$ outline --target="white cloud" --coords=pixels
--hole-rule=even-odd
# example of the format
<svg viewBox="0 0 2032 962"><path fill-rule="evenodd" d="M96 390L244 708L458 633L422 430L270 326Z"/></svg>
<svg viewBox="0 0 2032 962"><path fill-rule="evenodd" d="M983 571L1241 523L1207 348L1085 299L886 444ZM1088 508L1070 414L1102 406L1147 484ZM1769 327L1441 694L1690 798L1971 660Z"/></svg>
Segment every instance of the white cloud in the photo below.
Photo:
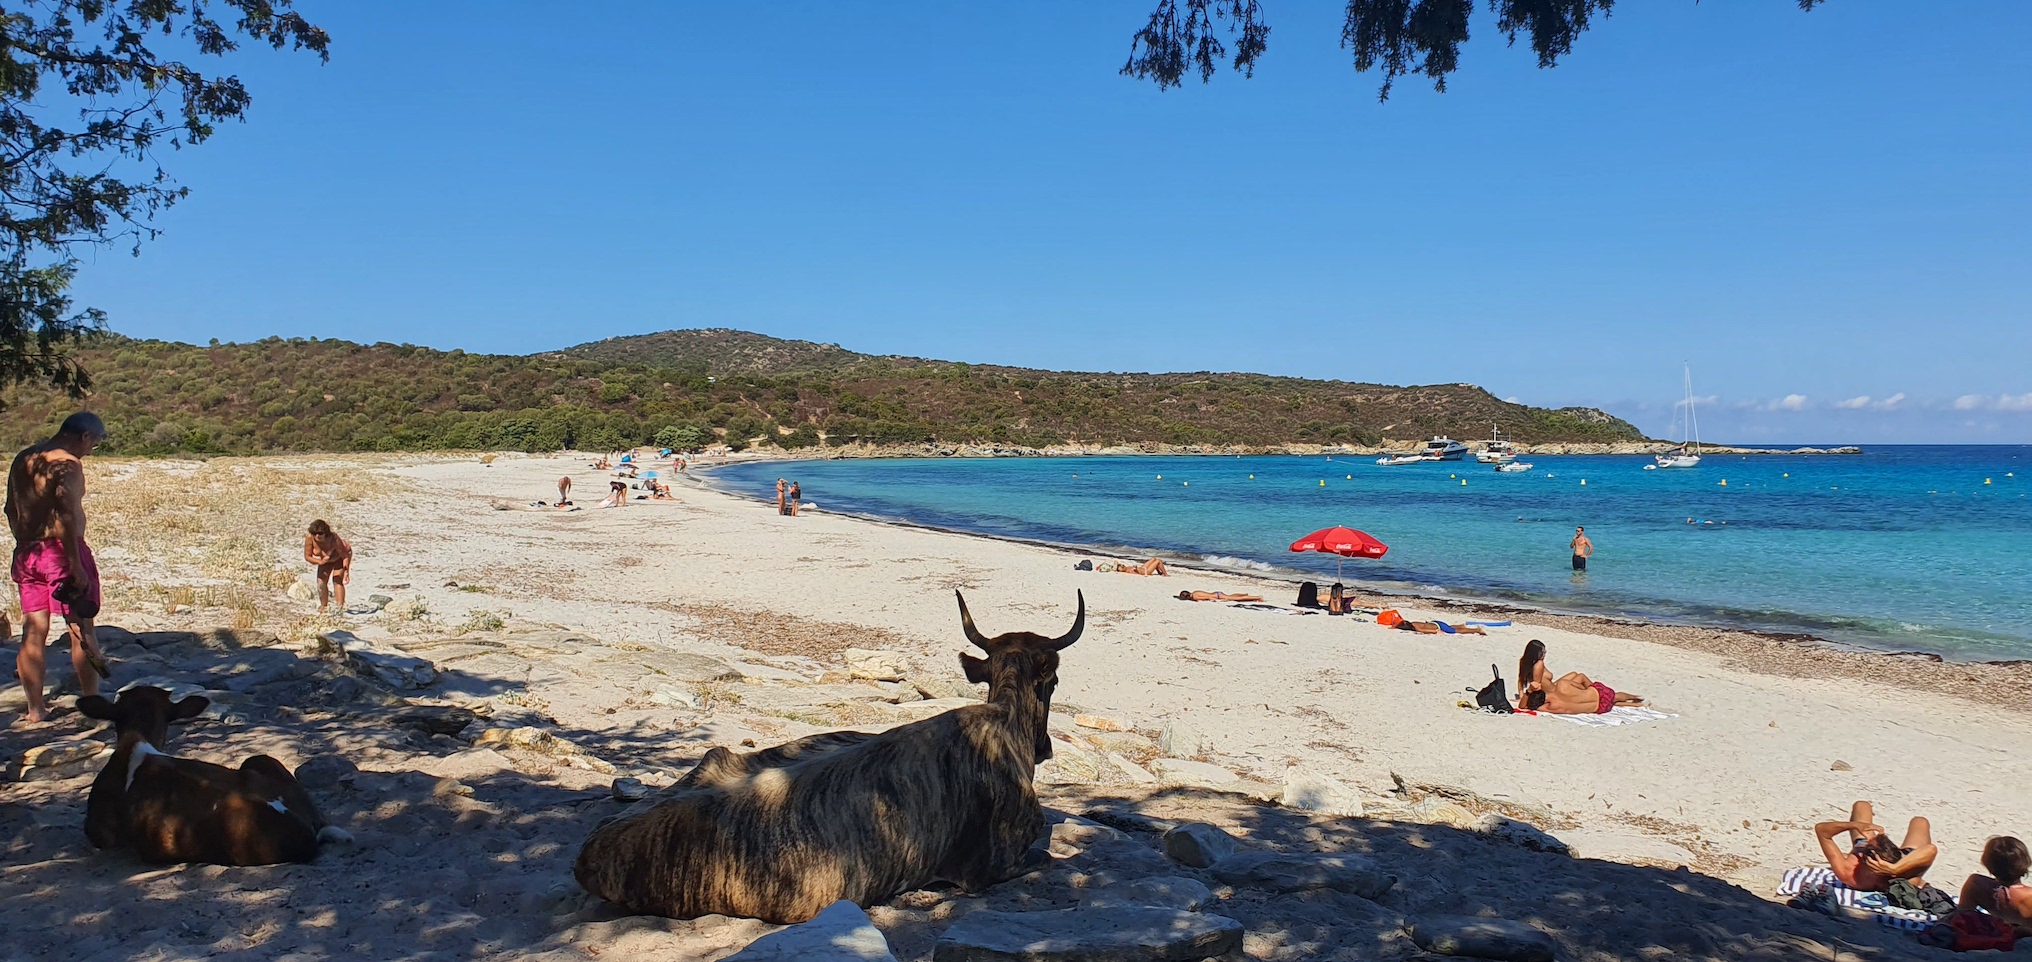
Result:
<svg viewBox="0 0 2032 962"><path fill-rule="evenodd" d="M1801 411L1806 408L1808 399L1804 394L1787 394L1784 398L1771 402L1770 410Z"/></svg>
<svg viewBox="0 0 2032 962"><path fill-rule="evenodd" d="M1997 409L2015 411L2032 410L2032 392L2016 396L2004 395L1999 397L1997 403Z"/></svg>
<svg viewBox="0 0 2032 962"><path fill-rule="evenodd" d="M1876 407L1883 410L1889 410L1896 409L1907 398L1906 394L1900 392L1886 398L1876 404Z"/></svg>
<svg viewBox="0 0 2032 962"><path fill-rule="evenodd" d="M1984 404L1986 398L1980 395L1970 395L1958 396L1953 405L1956 410L1972 410L1981 408Z"/></svg>
<svg viewBox="0 0 2032 962"><path fill-rule="evenodd" d="M1675 408L1685 407L1690 403L1696 406L1709 406L1719 403L1719 395L1710 395L1708 396L1697 396L1690 399L1683 399L1673 403Z"/></svg>
<svg viewBox="0 0 2032 962"><path fill-rule="evenodd" d="M1505 403L1522 403L1519 397L1515 396L1504 398Z"/></svg>
<svg viewBox="0 0 2032 962"><path fill-rule="evenodd" d="M1872 399L1869 395L1862 395L1835 403L1837 408L1854 410L1863 408L1869 405Z"/></svg>

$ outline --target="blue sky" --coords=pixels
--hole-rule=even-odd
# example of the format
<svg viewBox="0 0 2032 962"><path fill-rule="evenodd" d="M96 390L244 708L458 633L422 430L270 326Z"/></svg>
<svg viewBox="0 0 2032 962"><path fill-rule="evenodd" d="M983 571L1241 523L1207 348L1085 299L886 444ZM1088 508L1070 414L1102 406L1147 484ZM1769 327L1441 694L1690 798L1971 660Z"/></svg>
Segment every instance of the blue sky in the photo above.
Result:
<svg viewBox="0 0 2032 962"><path fill-rule="evenodd" d="M1807 15L1788 0L1622 3L1553 71L1505 44L1484 16L1445 95L1406 79L1386 105L1338 46L1337 4L1270 2L1271 47L1256 75L1166 91L1116 75L1151 0L1016 4L611 4L298 2L334 36L330 65L259 49L231 62L255 94L251 120L164 161L194 195L159 221L167 234L133 259L121 248L92 255L78 290L124 333L195 341L314 335L516 354L668 327L727 326L881 352L1078 370L1240 370L1397 383L1469 381L1534 405L1600 405L1664 434L1689 360L1710 441L2032 441L2032 47L2032 4L2001 0L1833 0Z"/></svg>

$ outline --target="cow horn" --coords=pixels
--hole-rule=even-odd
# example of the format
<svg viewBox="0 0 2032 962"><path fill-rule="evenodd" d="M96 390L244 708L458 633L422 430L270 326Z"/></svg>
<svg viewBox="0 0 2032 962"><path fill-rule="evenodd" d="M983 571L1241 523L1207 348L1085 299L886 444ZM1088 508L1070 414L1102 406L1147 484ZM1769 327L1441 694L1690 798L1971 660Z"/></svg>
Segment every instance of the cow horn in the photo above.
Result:
<svg viewBox="0 0 2032 962"><path fill-rule="evenodd" d="M1054 650L1062 650L1077 641L1083 632L1084 626L1084 601L1083 592L1078 592L1078 611L1074 624L1066 634L1053 641L1050 646Z"/></svg>
<svg viewBox="0 0 2032 962"><path fill-rule="evenodd" d="M984 650L989 650L989 640L978 629L974 623L962 594L956 588L955 593L958 600L962 621L963 632L968 640L976 646Z"/></svg>

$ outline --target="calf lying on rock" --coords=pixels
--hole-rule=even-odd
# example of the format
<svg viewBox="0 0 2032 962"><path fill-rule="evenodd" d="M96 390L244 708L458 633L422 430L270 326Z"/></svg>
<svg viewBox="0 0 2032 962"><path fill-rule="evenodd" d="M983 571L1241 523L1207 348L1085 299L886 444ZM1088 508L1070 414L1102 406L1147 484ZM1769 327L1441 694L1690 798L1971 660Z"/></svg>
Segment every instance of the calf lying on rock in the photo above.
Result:
<svg viewBox="0 0 2032 962"><path fill-rule="evenodd" d="M93 784L88 800L85 831L92 845L103 849L130 846L146 861L158 863L195 862L251 866L314 859L322 842L351 840L350 834L328 824L306 791L279 761L263 754L250 757L236 770L212 763L169 756L161 750L171 721L193 718L210 706L206 698L193 695L172 703L169 693L154 687L135 687L120 694L117 703L96 695L79 698L77 705L85 716L113 721L118 738L115 753Z"/></svg>
<svg viewBox="0 0 2032 962"><path fill-rule="evenodd" d="M631 911L683 918L719 913L782 923L802 922L841 898L869 907L941 878L973 891L1019 875L1042 856L1032 848L1043 832L1044 816L1033 787L1034 766L1052 755L1047 720L1061 650L1076 642L1084 628L1083 595L1074 626L1058 639L1020 631L988 639L977 630L961 596L962 631L988 658L959 656L969 681L990 684L987 703L963 707L874 735L832 732L741 757L716 747L655 808L596 827L577 858L574 875L587 890Z"/></svg>

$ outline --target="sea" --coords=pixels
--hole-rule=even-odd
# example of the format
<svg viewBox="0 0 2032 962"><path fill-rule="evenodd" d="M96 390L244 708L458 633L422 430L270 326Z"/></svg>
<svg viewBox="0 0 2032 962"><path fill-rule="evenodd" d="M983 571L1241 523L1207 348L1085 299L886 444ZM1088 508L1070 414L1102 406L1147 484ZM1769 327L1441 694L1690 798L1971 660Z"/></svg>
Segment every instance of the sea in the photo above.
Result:
<svg viewBox="0 0 2032 962"><path fill-rule="evenodd" d="M1171 456L777 461L729 465L710 474L721 488L769 499L778 476L798 481L805 499L825 510L969 533L1050 543L1115 557L1161 556L1214 567L1327 583L1336 578L1382 591L1521 604L1555 611L1799 634L1854 648L1935 654L1957 661L2032 660L2032 446L1869 446L1859 455L1709 455L1693 469L1644 470L1648 458L1624 456L1528 456L1529 472L1501 473L1471 460L1385 467L1361 456ZM1390 545L1384 558L1346 560L1288 549L1302 535L1333 524L1358 528ZM1571 571L1569 545L1576 526L1584 526L1597 549L1585 575Z"/></svg>

